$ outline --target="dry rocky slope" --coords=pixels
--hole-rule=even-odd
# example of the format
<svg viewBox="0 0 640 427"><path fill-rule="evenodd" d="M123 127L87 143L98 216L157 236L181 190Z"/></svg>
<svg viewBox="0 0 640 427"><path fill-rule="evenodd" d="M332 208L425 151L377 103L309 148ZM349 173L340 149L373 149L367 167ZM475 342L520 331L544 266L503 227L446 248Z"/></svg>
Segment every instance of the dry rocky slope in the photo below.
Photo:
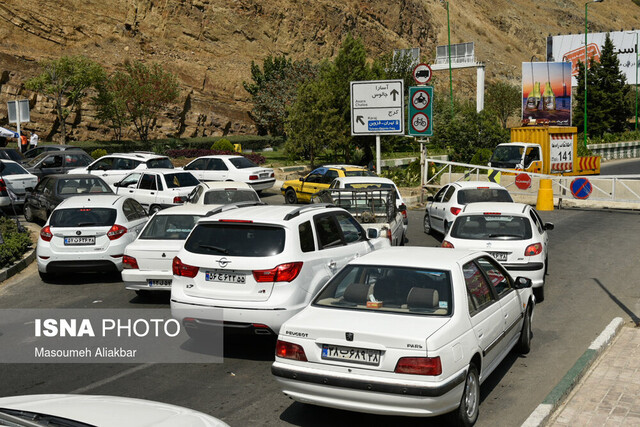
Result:
<svg viewBox="0 0 640 427"><path fill-rule="evenodd" d="M444 3L439 0L167 0L156 1L148 0L0 0L0 126L7 124L6 100L29 98L33 121L25 126L27 130L37 130L45 140L56 140L59 135L52 101L24 89L23 82L38 73L38 61L65 55L83 54L97 61L110 71L133 59L160 63L178 76L181 88L179 103L166 111L153 129L151 137L186 137L220 135L226 130L232 134L250 134L256 130L247 114L252 104L241 83L250 79L251 60L260 64L267 55L285 54L294 59L308 58L315 62L335 56L345 35L350 33L363 39L371 58L397 48L420 47L427 62L434 59L436 45L447 44L447 18ZM521 63L535 57L544 61L547 35L584 32L584 0L451 0L450 15L452 43L475 41L477 59L486 63L487 80L504 79L519 84ZM590 31L629 30L639 24L640 8L631 0L615 0L592 5L589 10ZM111 138L109 130L97 121L92 106L86 101L81 109L72 113L68 119L71 140ZM475 89L475 71L454 72L454 90L470 94ZM448 94L448 75L436 74L436 93ZM125 137L136 138L130 130Z"/></svg>

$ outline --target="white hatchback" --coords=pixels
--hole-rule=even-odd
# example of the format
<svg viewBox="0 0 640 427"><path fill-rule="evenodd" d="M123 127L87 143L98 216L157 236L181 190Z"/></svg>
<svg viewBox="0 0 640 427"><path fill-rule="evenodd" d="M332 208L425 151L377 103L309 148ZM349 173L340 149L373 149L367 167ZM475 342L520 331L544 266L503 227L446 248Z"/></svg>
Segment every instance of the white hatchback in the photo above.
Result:
<svg viewBox="0 0 640 427"><path fill-rule="evenodd" d="M471 203L464 208L446 234L442 243L442 247L448 248L482 250L488 252L497 260L513 275L523 276L532 280L534 294L538 303L544 299L544 289L545 277L548 267L548 230L553 230L554 225L543 221L535 209L528 205L520 203L499 203Z"/></svg>
<svg viewBox="0 0 640 427"><path fill-rule="evenodd" d="M209 182L201 182L190 194L187 199L187 203L192 204L207 205L211 208L222 205L246 202L260 202L260 198L256 191L248 184L241 182Z"/></svg>
<svg viewBox="0 0 640 427"><path fill-rule="evenodd" d="M67 173L74 174L80 173L84 174L88 173L99 176L110 185L121 180L133 171L138 171L157 168L170 169L174 167L170 160L167 156L160 155L150 152L133 152L131 153L117 153L111 154L101 157L85 167L72 169Z"/></svg>
<svg viewBox="0 0 640 427"><path fill-rule="evenodd" d="M124 253L122 277L126 289L135 290L140 297L149 291L170 291L173 277L172 268L172 262L174 257L183 246L185 240L199 219L203 217L211 210L212 206L203 205L185 204L160 211L151 217L135 241L127 246Z"/></svg>
<svg viewBox="0 0 640 427"><path fill-rule="evenodd" d="M185 166L184 170L192 172L196 177L202 181L232 181L245 182L258 192L271 188L275 182L275 175L273 169L259 166L250 160L243 156L237 155L212 155L197 158Z"/></svg>
<svg viewBox="0 0 640 427"><path fill-rule="evenodd" d="M394 247L371 253L352 261L328 282L311 304L283 325L278 338L272 371L286 395L299 402L353 411L385 415L428 417L452 412L452 418L456 425L471 426L479 416L480 386L515 346L521 353L529 353L532 334L531 323L535 301L532 295L530 280L523 278L513 279L488 253L418 247ZM379 425L393 424L389 420L379 419Z"/></svg>
<svg viewBox="0 0 640 427"><path fill-rule="evenodd" d="M37 265L41 278L46 281L56 274L75 272L110 272L121 271L123 267L122 260L126 246L132 242L148 220L147 214L140 204L131 198L114 195L93 195L89 196L74 196L63 201L54 209L41 231L36 250Z"/></svg>

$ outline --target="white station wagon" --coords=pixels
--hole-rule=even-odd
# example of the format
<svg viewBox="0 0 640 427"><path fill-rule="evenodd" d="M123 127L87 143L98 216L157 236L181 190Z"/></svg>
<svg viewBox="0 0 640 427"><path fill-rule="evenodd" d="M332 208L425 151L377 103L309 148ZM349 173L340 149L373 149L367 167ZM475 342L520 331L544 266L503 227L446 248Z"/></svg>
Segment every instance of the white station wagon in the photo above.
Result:
<svg viewBox="0 0 640 427"><path fill-rule="evenodd" d="M370 253L352 261L327 283L310 305L285 323L280 330L272 371L286 395L300 402L366 413L420 417L434 416L451 412L453 420L458 425L472 425L479 415L480 386L515 346L522 354L530 351L531 323L535 302L529 278L513 279L488 253L423 247L394 247Z"/></svg>

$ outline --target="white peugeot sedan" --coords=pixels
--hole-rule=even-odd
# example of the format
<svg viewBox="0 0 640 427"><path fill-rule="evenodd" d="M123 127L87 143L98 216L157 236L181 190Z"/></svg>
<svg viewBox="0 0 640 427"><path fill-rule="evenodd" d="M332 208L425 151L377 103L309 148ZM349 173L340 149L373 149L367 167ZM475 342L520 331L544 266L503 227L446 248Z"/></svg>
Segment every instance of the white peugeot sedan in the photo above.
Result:
<svg viewBox="0 0 640 427"><path fill-rule="evenodd" d="M478 417L480 401L480 386L515 346L522 354L530 351L531 321L535 302L529 278L513 279L488 253L420 247L394 247L374 252L352 261L327 283L310 305L283 325L278 338L272 371L286 395L300 402L341 409L375 414L426 417L452 412L452 417L457 425L472 425Z"/></svg>
<svg viewBox="0 0 640 427"><path fill-rule="evenodd" d="M246 202L260 202L260 198L256 191L249 185L243 182L209 182L201 182L191 193L187 199L187 203L192 204L207 205L211 208L216 206Z"/></svg>
<svg viewBox="0 0 640 427"><path fill-rule="evenodd" d="M69 426L132 427L148 426L165 427L180 426L203 427L229 427L226 423L207 414L183 407L154 401L116 396L65 394L42 394L5 397L0 398L0 426Z"/></svg>
<svg viewBox="0 0 640 427"><path fill-rule="evenodd" d="M8 206L12 203L22 205L24 204L27 191L27 188L34 189L38 182L38 177L30 173L19 164L13 161L9 160L0 159L0 207Z"/></svg>
<svg viewBox="0 0 640 427"><path fill-rule="evenodd" d="M41 230L36 250L37 265L41 278L46 281L56 274L74 272L114 272L123 270L123 258L125 247L132 242L148 220L147 214L140 204L131 198L106 194L104 195L77 196L66 199L54 209L45 225Z"/></svg>
<svg viewBox="0 0 640 427"><path fill-rule="evenodd" d="M483 181L462 181L445 185L434 195L427 198L427 205L424 218L423 228L425 233L429 234L435 231L444 235L464 206L469 203L478 202L512 202L513 200L508 191L503 187L496 183Z"/></svg>
<svg viewBox="0 0 640 427"><path fill-rule="evenodd" d="M200 181L232 181L245 182L258 192L271 188L275 182L275 175L273 169L259 166L245 157L240 155L212 155L197 158L185 166L184 170L192 172Z"/></svg>
<svg viewBox="0 0 640 427"><path fill-rule="evenodd" d="M158 168L169 169L174 167L170 160L167 156L160 155L150 152L135 152L131 153L117 153L111 154L101 157L86 167L72 169L67 173L72 174L80 173L84 174L88 173L100 176L105 181L110 185L121 180L133 171L139 171Z"/></svg>
<svg viewBox="0 0 640 427"><path fill-rule="evenodd" d="M523 276L531 279L534 293L537 302L543 301L545 276L548 268L548 230L553 230L554 225L543 221L535 209L528 205L520 203L473 203L466 205L445 236L441 246L447 248L482 250L488 252L497 260L513 275Z"/></svg>
<svg viewBox="0 0 640 427"><path fill-rule="evenodd" d="M170 291L173 276L172 271L172 260L183 245L185 240L199 219L203 217L211 210L213 206L205 205L186 204L163 210L152 216L134 242L128 245L124 252L122 277L126 289L135 291L138 295L143 296L150 291Z"/></svg>

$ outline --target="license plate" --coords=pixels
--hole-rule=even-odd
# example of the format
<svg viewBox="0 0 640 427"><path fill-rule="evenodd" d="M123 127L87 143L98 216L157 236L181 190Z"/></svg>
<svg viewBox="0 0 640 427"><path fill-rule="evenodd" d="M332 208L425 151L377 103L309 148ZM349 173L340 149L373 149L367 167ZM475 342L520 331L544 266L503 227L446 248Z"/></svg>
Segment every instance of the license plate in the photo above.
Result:
<svg viewBox="0 0 640 427"><path fill-rule="evenodd" d="M352 362L378 366L380 362L381 350L364 349L331 345L324 344L322 348L322 359L335 360L344 360Z"/></svg>
<svg viewBox="0 0 640 427"><path fill-rule="evenodd" d="M228 273L208 271L205 274L205 280L208 281L227 283L235 283L244 284L246 281L246 276L243 274Z"/></svg>
<svg viewBox="0 0 640 427"><path fill-rule="evenodd" d="M95 243L95 236L83 236L79 237L73 236L75 237L65 237L64 240L64 245L70 245L68 246L75 245L94 245Z"/></svg>
<svg viewBox="0 0 640 427"><path fill-rule="evenodd" d="M268 178L270 175L270 173L261 173L260 175L259 173L259 178Z"/></svg>
<svg viewBox="0 0 640 427"><path fill-rule="evenodd" d="M507 259L508 253L502 252L488 252L498 261L507 261Z"/></svg>
<svg viewBox="0 0 640 427"><path fill-rule="evenodd" d="M164 280L148 279L147 282L149 287L170 287L172 283L172 280Z"/></svg>

